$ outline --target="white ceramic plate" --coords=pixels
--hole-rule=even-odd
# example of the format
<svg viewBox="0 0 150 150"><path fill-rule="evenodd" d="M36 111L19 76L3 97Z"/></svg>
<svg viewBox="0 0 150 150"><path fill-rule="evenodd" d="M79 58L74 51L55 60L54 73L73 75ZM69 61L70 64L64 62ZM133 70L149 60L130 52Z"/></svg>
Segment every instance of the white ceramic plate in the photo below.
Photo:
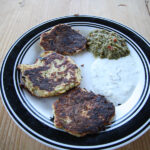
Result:
<svg viewBox="0 0 150 150"><path fill-rule="evenodd" d="M140 35L131 29L123 25L113 21L102 18L87 16L70 16L68 17L63 17L48 21L33 28L21 36L10 49L5 58L1 70L1 93L3 100L5 106L11 116L20 127L26 132L30 134L30 135L46 145L61 149L113 149L124 145L132 141L149 129L150 119L150 86L149 79L150 67L149 63L150 59L150 44ZM116 32L126 40L132 56L139 70L139 78L133 92L127 101L123 104L116 107L116 113L115 118L110 126L107 126L106 130L94 135L90 135L80 138L75 137L59 129L56 129L53 124L53 120L52 103L59 97L45 98L37 98L30 95L25 89L21 89L19 85L21 81L20 74L16 68L18 64L33 64L43 51L39 45L39 40L40 34L50 29L54 26L61 23L64 23L70 25L82 34L86 36L91 30L100 28ZM81 69L83 78L80 86L88 90L92 90L90 68L95 59L91 53L87 52L83 52L74 56L71 56ZM80 66L84 63L84 67Z"/></svg>

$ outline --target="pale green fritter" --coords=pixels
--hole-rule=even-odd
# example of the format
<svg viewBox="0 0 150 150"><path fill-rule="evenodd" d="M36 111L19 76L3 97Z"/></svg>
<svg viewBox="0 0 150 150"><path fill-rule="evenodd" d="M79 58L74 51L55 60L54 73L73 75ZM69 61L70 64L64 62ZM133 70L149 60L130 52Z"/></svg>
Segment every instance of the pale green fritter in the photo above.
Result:
<svg viewBox="0 0 150 150"><path fill-rule="evenodd" d="M45 52L36 60L35 64L29 65L22 64L18 65L18 68L21 72L22 76L23 86L33 95L39 97L44 97L60 95L60 94L64 93L70 89L75 87L79 85L81 80L81 77L80 70L78 67L71 58L51 51L47 52Z"/></svg>
<svg viewBox="0 0 150 150"><path fill-rule="evenodd" d="M87 36L87 40L88 50L91 51L94 55L94 56L98 57L98 56L102 58L114 59L118 59L118 58L126 56L130 54L130 52L126 44L126 42L124 38L120 37L117 33L113 32L110 32L106 30L100 29L99 30L95 30L89 33L88 38Z"/></svg>

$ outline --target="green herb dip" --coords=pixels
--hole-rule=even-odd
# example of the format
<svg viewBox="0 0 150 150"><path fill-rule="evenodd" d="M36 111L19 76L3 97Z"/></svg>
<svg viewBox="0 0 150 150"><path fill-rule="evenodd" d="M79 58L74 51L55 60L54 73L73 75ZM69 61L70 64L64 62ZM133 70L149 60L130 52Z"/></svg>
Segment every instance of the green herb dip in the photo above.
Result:
<svg viewBox="0 0 150 150"><path fill-rule="evenodd" d="M124 38L120 37L117 33L113 32L110 32L106 30L100 29L99 30L95 30L89 33L87 40L88 50L92 52L96 57L99 56L102 58L114 59L118 59L118 58L126 56L130 54L130 52L126 44L126 42Z"/></svg>

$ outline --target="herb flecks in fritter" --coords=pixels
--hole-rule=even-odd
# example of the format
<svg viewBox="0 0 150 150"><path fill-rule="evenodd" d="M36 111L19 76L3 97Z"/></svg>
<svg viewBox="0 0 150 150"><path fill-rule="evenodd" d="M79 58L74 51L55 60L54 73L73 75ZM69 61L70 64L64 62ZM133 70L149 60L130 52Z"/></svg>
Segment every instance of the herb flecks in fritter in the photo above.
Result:
<svg viewBox="0 0 150 150"><path fill-rule="evenodd" d="M59 95L66 92L66 91L79 85L81 80L80 70L78 67L71 58L51 51L47 52L45 52L36 60L35 64L29 65L22 64L18 65L18 69L21 71L23 83L25 88L33 95L39 97L46 97Z"/></svg>
<svg viewBox="0 0 150 150"><path fill-rule="evenodd" d="M72 55L80 52L84 50L85 50L86 46L86 42L87 42L86 38L80 34L80 33L75 30L71 28L71 26L63 24L59 24L59 25L54 26L51 30L42 34L40 38L40 44L42 48L46 51L54 51L61 54L66 55Z"/></svg>
<svg viewBox="0 0 150 150"><path fill-rule="evenodd" d="M111 120L115 113L115 109L114 105L110 102L108 102L104 96L94 94L93 92L89 92L84 89L78 88L76 88L69 91L58 99L53 105L54 115L54 125L58 128L64 129L67 132L75 136L80 137L84 136L88 134L93 134L105 129L105 126L109 124Z"/></svg>

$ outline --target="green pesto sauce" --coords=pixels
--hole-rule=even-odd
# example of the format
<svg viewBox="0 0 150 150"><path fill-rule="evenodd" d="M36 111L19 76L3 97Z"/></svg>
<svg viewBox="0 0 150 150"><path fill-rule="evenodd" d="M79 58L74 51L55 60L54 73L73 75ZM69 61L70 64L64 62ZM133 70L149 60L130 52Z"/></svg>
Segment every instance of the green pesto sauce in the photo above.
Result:
<svg viewBox="0 0 150 150"><path fill-rule="evenodd" d="M102 58L114 59L118 59L118 58L126 56L130 54L130 52L126 44L126 43L125 39L119 36L118 34L114 32L110 32L106 30L100 29L99 30L95 30L89 33L87 39L88 50L92 52L96 57L100 56Z"/></svg>

